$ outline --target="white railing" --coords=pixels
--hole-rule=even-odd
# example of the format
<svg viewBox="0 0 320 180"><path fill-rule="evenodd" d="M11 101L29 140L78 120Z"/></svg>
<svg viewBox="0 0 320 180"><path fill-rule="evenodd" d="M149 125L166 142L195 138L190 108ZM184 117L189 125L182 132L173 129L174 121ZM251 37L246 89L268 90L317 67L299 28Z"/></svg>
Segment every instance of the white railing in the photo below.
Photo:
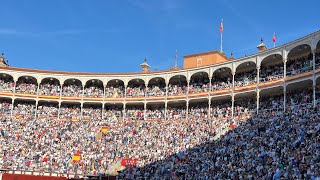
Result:
<svg viewBox="0 0 320 180"><path fill-rule="evenodd" d="M274 81L280 79L284 77L283 72L282 74L272 75L267 77L261 78L260 77L260 82L264 83L265 82Z"/></svg>

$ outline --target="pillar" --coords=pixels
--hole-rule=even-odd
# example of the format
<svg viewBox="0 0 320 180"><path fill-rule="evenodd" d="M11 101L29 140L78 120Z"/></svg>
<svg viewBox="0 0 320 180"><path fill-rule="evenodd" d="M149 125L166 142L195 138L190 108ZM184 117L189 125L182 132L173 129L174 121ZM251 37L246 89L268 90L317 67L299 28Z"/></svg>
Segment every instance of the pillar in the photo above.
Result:
<svg viewBox="0 0 320 180"><path fill-rule="evenodd" d="M81 102L81 106L80 107L81 109L80 120L84 119L83 118L83 102Z"/></svg>
<svg viewBox="0 0 320 180"><path fill-rule="evenodd" d="M284 84L283 92L284 96L284 100L283 104L284 108L283 106L284 110L283 108L284 113L286 110L286 84Z"/></svg>
<svg viewBox="0 0 320 180"><path fill-rule="evenodd" d="M62 95L63 88L63 84L61 84L60 87L59 99L61 99Z"/></svg>
<svg viewBox="0 0 320 180"><path fill-rule="evenodd" d="M144 119L145 121L147 116L146 115L147 108L147 104L148 103L144 102Z"/></svg>
<svg viewBox="0 0 320 180"><path fill-rule="evenodd" d="M233 119L234 117L234 94L232 92L232 101L231 99L232 103L232 107L230 108L232 108L231 115Z"/></svg>
<svg viewBox="0 0 320 180"><path fill-rule="evenodd" d="M167 119L167 99L165 102L165 122Z"/></svg>
<svg viewBox="0 0 320 180"><path fill-rule="evenodd" d="M209 79L209 91L208 89L209 95L212 90L212 76L210 76Z"/></svg>
<svg viewBox="0 0 320 180"><path fill-rule="evenodd" d="M235 72L232 72L232 90L234 90L235 86Z"/></svg>
<svg viewBox="0 0 320 180"><path fill-rule="evenodd" d="M101 117L103 121L104 118L104 113L105 109L104 111L105 107L105 103L103 101L102 106L102 112Z"/></svg>
<svg viewBox="0 0 320 180"><path fill-rule="evenodd" d="M315 50L312 50L313 58L313 75L315 71L315 64L316 66L315 62L316 64L315 59Z"/></svg>
<svg viewBox="0 0 320 180"><path fill-rule="evenodd" d="M38 82L37 86L37 97L38 97L40 93L39 92L41 81L40 84Z"/></svg>
<svg viewBox="0 0 320 180"><path fill-rule="evenodd" d="M259 105L260 99L260 91L261 90L257 89L257 100L256 105L257 105L256 109L256 113L259 114L259 107L260 103Z"/></svg>
<svg viewBox="0 0 320 180"><path fill-rule="evenodd" d="M85 85L82 84L82 97L81 95L82 101L84 97L84 93Z"/></svg>
<svg viewBox="0 0 320 180"><path fill-rule="evenodd" d="M11 111L11 115L10 116L12 120L14 106L14 99L12 99L12 104Z"/></svg>
<svg viewBox="0 0 320 180"><path fill-rule="evenodd" d="M257 87L259 87L260 77L260 66L257 66L257 72L256 83Z"/></svg>
<svg viewBox="0 0 320 180"><path fill-rule="evenodd" d="M284 76L283 74L284 80L286 80L286 76L287 72L286 69L286 65L287 59L285 58L283 59L284 67Z"/></svg>
<svg viewBox="0 0 320 180"><path fill-rule="evenodd" d="M315 109L317 105L316 92L316 81L314 77L313 80L313 106Z"/></svg>
<svg viewBox="0 0 320 180"><path fill-rule="evenodd" d="M189 100L187 98L186 105L186 120L188 120L189 108Z"/></svg>
<svg viewBox="0 0 320 180"><path fill-rule="evenodd" d="M123 122L125 120L126 112L126 103L124 103L123 106L123 114L122 112L123 118ZM125 89L126 89L126 88L125 87Z"/></svg>
<svg viewBox="0 0 320 180"><path fill-rule="evenodd" d="M38 103L38 99L36 100L35 109L35 121L37 119L37 115ZM38 90L39 90L39 89L38 88Z"/></svg>
<svg viewBox="0 0 320 180"><path fill-rule="evenodd" d="M58 114L57 118L59 121L60 117L61 105L61 101L59 101L58 108ZM61 95L61 91L60 94ZM60 96L60 97L61 97L62 96Z"/></svg>
<svg viewBox="0 0 320 180"><path fill-rule="evenodd" d="M209 95L208 106L208 118L212 117L211 116L211 98Z"/></svg>

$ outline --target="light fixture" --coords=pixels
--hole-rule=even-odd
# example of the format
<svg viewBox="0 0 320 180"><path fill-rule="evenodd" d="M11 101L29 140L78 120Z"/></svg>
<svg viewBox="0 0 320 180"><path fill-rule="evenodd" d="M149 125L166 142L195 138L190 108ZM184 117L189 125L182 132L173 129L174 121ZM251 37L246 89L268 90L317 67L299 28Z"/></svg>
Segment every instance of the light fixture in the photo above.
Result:
<svg viewBox="0 0 320 180"><path fill-rule="evenodd" d="M248 67L250 64L250 62L248 62L247 65Z"/></svg>
<svg viewBox="0 0 320 180"><path fill-rule="evenodd" d="M139 82L139 79L137 79L136 82Z"/></svg>
<svg viewBox="0 0 320 180"><path fill-rule="evenodd" d="M6 77L6 74L3 74L3 77Z"/></svg>
<svg viewBox="0 0 320 180"><path fill-rule="evenodd" d="M50 81L54 80L52 79L54 78L50 78Z"/></svg>
<svg viewBox="0 0 320 180"><path fill-rule="evenodd" d="M93 83L96 81L94 80L90 81Z"/></svg>
<svg viewBox="0 0 320 180"><path fill-rule="evenodd" d="M115 80L116 83L118 83L118 80Z"/></svg>

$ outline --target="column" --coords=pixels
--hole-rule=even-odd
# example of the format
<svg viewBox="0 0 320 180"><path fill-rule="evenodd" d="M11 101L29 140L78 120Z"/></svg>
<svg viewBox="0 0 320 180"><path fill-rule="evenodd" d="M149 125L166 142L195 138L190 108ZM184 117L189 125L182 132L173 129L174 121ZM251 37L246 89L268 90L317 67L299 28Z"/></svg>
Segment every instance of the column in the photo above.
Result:
<svg viewBox="0 0 320 180"><path fill-rule="evenodd" d="M84 97L84 93L85 85L82 84L82 97L81 95L82 101Z"/></svg>
<svg viewBox="0 0 320 180"><path fill-rule="evenodd" d="M257 99L256 106L257 104L256 111L258 115L259 113L259 107L260 103L259 105L260 97L260 91L261 90L257 89Z"/></svg>
<svg viewBox="0 0 320 180"><path fill-rule="evenodd" d="M312 50L313 58L313 75L315 72L315 64L316 66L315 62L316 64L315 59L315 50Z"/></svg>
<svg viewBox="0 0 320 180"><path fill-rule="evenodd" d="M283 90L284 96L284 100L283 104L284 108L283 106L284 110L283 108L284 113L286 110L286 84L284 84L284 90L283 88L284 92Z"/></svg>
<svg viewBox="0 0 320 180"><path fill-rule="evenodd" d="M11 111L11 115L10 116L12 120L13 113L14 103L14 99L12 99L12 104Z"/></svg>
<svg viewBox="0 0 320 180"><path fill-rule="evenodd" d="M212 77L213 76L209 77L209 90L208 93L209 91L209 95L212 90Z"/></svg>
<svg viewBox="0 0 320 180"><path fill-rule="evenodd" d="M208 118L211 118L211 98L209 95L208 106Z"/></svg>
<svg viewBox="0 0 320 180"><path fill-rule="evenodd" d="M123 114L122 112L123 118L123 122L125 120L126 112L126 103L124 103L123 106ZM125 87L125 89L126 89L126 88Z"/></svg>
<svg viewBox="0 0 320 180"><path fill-rule="evenodd" d="M285 58L283 59L284 67L284 76L283 74L284 80L286 80L286 76L287 72L286 69L286 65L287 59Z"/></svg>
<svg viewBox="0 0 320 180"><path fill-rule="evenodd" d="M37 87L37 97L38 97L40 93L39 94L40 84L38 84ZM41 83L41 82L40 81L40 83Z"/></svg>
<svg viewBox="0 0 320 180"><path fill-rule="evenodd" d="M59 101L58 108L58 114L57 118L59 121L60 117L61 105L61 101ZM60 94L61 94L61 93L60 92Z"/></svg>
<svg viewBox="0 0 320 180"><path fill-rule="evenodd" d="M188 120L189 108L189 100L187 98L186 107L186 120Z"/></svg>
<svg viewBox="0 0 320 180"><path fill-rule="evenodd" d="M260 77L260 66L257 66L257 76L256 81L257 87L259 87Z"/></svg>
<svg viewBox="0 0 320 180"><path fill-rule="evenodd" d="M317 104L316 93L316 81L314 77L313 80L313 106L315 109Z"/></svg>
<svg viewBox="0 0 320 180"><path fill-rule="evenodd" d="M147 104L148 103L144 102L144 119L145 121L147 116L146 115L147 108Z"/></svg>
<svg viewBox="0 0 320 180"><path fill-rule="evenodd" d="M167 119L167 99L165 102L165 112L164 117L165 115L165 122Z"/></svg>
<svg viewBox="0 0 320 180"><path fill-rule="evenodd" d="M231 115L233 119L234 117L234 94L232 92L232 101L231 99L232 103L232 107L230 108L232 108Z"/></svg>
<svg viewBox="0 0 320 180"><path fill-rule="evenodd" d="M63 89L63 84L61 84L60 87L61 88L60 91L59 99L61 99L62 95L62 90L63 92L62 87Z"/></svg>
<svg viewBox="0 0 320 180"><path fill-rule="evenodd" d="M232 92L234 90L235 86L235 72L232 72Z"/></svg>
<svg viewBox="0 0 320 180"><path fill-rule="evenodd" d="M36 100L35 111L35 121L37 118L37 114L38 104L38 100Z"/></svg>
<svg viewBox="0 0 320 180"><path fill-rule="evenodd" d="M104 111L105 107L105 103L103 101L102 106L102 116L101 114L102 121L104 118L104 113L105 109Z"/></svg>
<svg viewBox="0 0 320 180"><path fill-rule="evenodd" d="M124 88L125 90L125 91L124 95L126 96L124 96L126 100L127 94L127 86L126 84Z"/></svg>
<svg viewBox="0 0 320 180"><path fill-rule="evenodd" d="M81 109L80 120L84 119L83 118L83 102L81 102Z"/></svg>

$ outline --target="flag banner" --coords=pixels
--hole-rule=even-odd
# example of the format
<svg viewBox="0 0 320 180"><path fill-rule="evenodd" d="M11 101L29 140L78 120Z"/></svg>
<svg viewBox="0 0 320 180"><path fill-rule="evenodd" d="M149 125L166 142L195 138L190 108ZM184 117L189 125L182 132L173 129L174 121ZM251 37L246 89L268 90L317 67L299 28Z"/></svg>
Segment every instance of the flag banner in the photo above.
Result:
<svg viewBox="0 0 320 180"><path fill-rule="evenodd" d="M135 166L138 160L139 159L129 158L122 158L121 161L121 165L124 166Z"/></svg>
<svg viewBox="0 0 320 180"><path fill-rule="evenodd" d="M274 33L272 40L275 44L276 41L276 33Z"/></svg>
<svg viewBox="0 0 320 180"><path fill-rule="evenodd" d="M108 130L108 126L103 126L101 131L102 133L106 133Z"/></svg>
<svg viewBox="0 0 320 180"><path fill-rule="evenodd" d="M223 26L223 19L221 20L220 29L221 34L222 33L224 29Z"/></svg>
<svg viewBox="0 0 320 180"><path fill-rule="evenodd" d="M72 159L74 163L75 163L79 161L80 161L81 157L79 150L77 153L75 153Z"/></svg>

